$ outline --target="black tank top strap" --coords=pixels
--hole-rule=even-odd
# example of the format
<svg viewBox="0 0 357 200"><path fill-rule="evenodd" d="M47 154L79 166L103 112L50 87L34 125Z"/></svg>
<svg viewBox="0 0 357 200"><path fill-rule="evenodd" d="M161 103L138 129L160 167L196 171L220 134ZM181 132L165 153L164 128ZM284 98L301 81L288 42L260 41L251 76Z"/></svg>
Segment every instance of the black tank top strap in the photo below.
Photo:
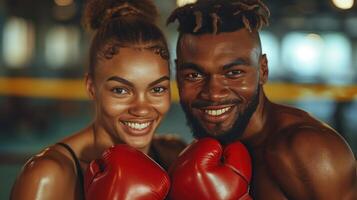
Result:
<svg viewBox="0 0 357 200"><path fill-rule="evenodd" d="M78 179L80 184L81 192L84 196L84 176L80 164L79 160L76 155L72 148L67 144L65 143L59 142L57 144L65 148L71 155L75 163Z"/></svg>
<svg viewBox="0 0 357 200"><path fill-rule="evenodd" d="M149 156L155 161L163 168L166 170L168 170L168 166L165 166L167 165L163 162L162 161L160 154L156 148L155 145L151 145L149 152Z"/></svg>

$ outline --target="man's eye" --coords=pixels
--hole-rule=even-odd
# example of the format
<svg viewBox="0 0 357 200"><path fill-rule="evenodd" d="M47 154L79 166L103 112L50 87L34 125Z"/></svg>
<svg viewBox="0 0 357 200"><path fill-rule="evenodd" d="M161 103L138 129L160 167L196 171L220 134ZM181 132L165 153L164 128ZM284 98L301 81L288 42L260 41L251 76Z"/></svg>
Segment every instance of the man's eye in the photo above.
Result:
<svg viewBox="0 0 357 200"><path fill-rule="evenodd" d="M244 72L240 70L233 70L228 72L225 74L229 77L234 77L242 74Z"/></svg>
<svg viewBox="0 0 357 200"><path fill-rule="evenodd" d="M203 78L202 74L198 73L190 73L186 75L185 78L187 80L192 81L201 80Z"/></svg>
<svg viewBox="0 0 357 200"><path fill-rule="evenodd" d="M168 88L162 87L155 87L150 90L152 91L150 92L159 94L165 92L167 89Z"/></svg>
<svg viewBox="0 0 357 200"><path fill-rule="evenodd" d="M121 95L128 94L129 92L127 89L123 88L115 87L117 88L114 88L111 90L113 93Z"/></svg>

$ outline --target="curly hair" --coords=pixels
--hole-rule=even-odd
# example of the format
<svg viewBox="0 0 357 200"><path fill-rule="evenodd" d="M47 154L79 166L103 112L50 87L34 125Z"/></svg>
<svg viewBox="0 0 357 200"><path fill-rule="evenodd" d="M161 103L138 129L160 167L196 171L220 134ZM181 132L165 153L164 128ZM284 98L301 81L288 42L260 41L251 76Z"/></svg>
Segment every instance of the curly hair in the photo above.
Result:
<svg viewBox="0 0 357 200"><path fill-rule="evenodd" d="M269 23L270 12L267 6L260 0L199 0L196 2L185 5L174 10L167 20L167 25L178 19L179 24L178 31L181 33L199 34L208 33L218 34L220 32L231 32L246 27L250 32L255 31L259 31L263 26L267 26Z"/></svg>
<svg viewBox="0 0 357 200"><path fill-rule="evenodd" d="M169 52L164 34L162 32L155 23L158 13L157 9L151 0L87 0L84 11L82 20L86 29L87 28L95 33L90 46L89 71L89 75L93 77L97 63L102 59L110 59L119 52L120 48L126 47L149 50L159 55L164 59L168 61L169 59Z"/></svg>

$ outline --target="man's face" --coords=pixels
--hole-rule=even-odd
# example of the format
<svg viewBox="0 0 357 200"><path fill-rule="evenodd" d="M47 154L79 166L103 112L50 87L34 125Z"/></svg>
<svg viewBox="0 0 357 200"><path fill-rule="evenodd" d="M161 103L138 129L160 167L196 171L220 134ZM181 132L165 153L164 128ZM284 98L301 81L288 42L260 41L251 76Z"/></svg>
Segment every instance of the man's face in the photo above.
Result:
<svg viewBox="0 0 357 200"><path fill-rule="evenodd" d="M239 138L244 131L259 102L259 92L267 77L260 77L262 69L262 59L266 65L265 57L261 55L261 49L257 37L255 37L245 29L241 29L235 32L223 33L217 35L207 34L196 36L190 34L186 34L181 37L178 47L177 74L177 78L180 96L180 102L186 114L188 122L192 129L196 138L208 136L212 136L224 142Z"/></svg>

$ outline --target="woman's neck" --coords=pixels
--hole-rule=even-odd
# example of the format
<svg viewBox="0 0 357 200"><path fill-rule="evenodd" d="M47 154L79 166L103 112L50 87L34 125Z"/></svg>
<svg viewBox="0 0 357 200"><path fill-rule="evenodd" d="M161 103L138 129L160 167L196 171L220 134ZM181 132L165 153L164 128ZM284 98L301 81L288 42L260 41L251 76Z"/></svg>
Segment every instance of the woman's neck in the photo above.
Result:
<svg viewBox="0 0 357 200"><path fill-rule="evenodd" d="M102 154L104 151L112 146L119 144L125 144L125 143L118 139L114 139L105 129L104 127L95 122L94 122L92 126L93 140L93 148L96 153L94 154L98 155L102 155ZM146 154L148 154L150 147L150 145L147 146L141 149L136 149Z"/></svg>

